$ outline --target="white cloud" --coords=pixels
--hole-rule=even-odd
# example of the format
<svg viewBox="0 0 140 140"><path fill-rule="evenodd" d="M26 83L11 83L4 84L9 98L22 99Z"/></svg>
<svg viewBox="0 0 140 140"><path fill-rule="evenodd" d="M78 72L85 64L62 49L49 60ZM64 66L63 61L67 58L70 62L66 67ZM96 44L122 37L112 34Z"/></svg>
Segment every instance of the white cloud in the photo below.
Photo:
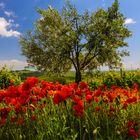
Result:
<svg viewBox="0 0 140 140"><path fill-rule="evenodd" d="M27 62L18 60L17 59L14 59L10 60L0 60L0 67L4 66L5 64L7 67L8 68L13 68L15 70L20 70L24 69L25 66L27 66Z"/></svg>
<svg viewBox="0 0 140 140"><path fill-rule="evenodd" d="M9 27L16 27L16 28L20 26L19 24L13 22L15 21L12 19L11 19L7 21L12 25Z"/></svg>
<svg viewBox="0 0 140 140"><path fill-rule="evenodd" d="M2 2L0 2L0 9L4 9L5 8L5 4Z"/></svg>
<svg viewBox="0 0 140 140"><path fill-rule="evenodd" d="M20 32L10 29L9 29L13 24L14 21L13 20L9 21L11 20L7 21L5 18L1 17L0 18L0 36L5 37L19 37L20 36Z"/></svg>
<svg viewBox="0 0 140 140"><path fill-rule="evenodd" d="M126 20L125 18L125 24L124 22L125 25L130 24L135 24L137 22L135 20L131 18L127 18Z"/></svg>
<svg viewBox="0 0 140 140"><path fill-rule="evenodd" d="M11 17L9 16L15 17L15 13L11 11L4 11L4 14L9 17Z"/></svg>

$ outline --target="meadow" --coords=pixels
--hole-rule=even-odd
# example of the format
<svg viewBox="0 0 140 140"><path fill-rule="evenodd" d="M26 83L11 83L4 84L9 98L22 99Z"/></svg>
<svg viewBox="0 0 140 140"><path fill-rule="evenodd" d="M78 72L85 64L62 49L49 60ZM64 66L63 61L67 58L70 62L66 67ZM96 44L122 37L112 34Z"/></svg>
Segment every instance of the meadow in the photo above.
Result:
<svg viewBox="0 0 140 140"><path fill-rule="evenodd" d="M92 73L89 77L84 73L83 81L79 84L74 83L74 73L70 72L60 77L52 76L48 76L43 73L27 71L21 71L15 72L2 69L0 75L0 87L1 85L0 94L0 139L3 140L41 140L108 140L127 140L140 139L140 108L139 110L140 102L140 82L139 78L140 74L139 71L123 72L124 73L116 72L98 72ZM55 78L59 80L55 82Z"/></svg>
<svg viewBox="0 0 140 140"><path fill-rule="evenodd" d="M87 72L83 72L82 75L82 81L87 82L88 82L89 85L92 85L92 88L95 89L102 85L106 85L108 87L112 87L110 86L114 85L125 88L126 87L132 87L134 83L136 83L140 84L140 72L139 70L136 70L132 71L98 71L94 71L91 73ZM60 82L58 83L65 84L74 83L75 81L75 73L74 71L70 71L64 74L60 75L49 75L45 73L36 71L23 70L21 71L16 71L17 75L19 75L19 76L23 81L28 77L34 76L40 78L38 79L43 80L55 83L56 82Z"/></svg>

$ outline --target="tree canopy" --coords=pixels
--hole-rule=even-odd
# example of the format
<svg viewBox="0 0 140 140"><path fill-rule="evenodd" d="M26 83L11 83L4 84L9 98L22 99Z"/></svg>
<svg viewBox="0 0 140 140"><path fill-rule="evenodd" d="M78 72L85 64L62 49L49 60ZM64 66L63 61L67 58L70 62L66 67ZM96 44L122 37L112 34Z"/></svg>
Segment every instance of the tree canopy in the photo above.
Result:
<svg viewBox="0 0 140 140"><path fill-rule="evenodd" d="M87 70L92 70L104 65L109 66L109 68L114 68L121 64L121 60L122 56L126 56L130 54L125 50L128 45L125 39L131 36L131 32L127 28L125 24L125 18L122 13L119 12L119 4L118 0L115 0L111 7L106 10L104 9L100 9L94 12L85 11L82 13L78 13L77 9L72 4L68 3L64 6L61 12L54 8L50 6L46 9L37 9L37 11L41 17L36 21L34 30L29 31L20 38L20 42L22 51L22 54L26 56L28 62L35 65L37 69L42 70L47 72L58 73L66 72L73 67L76 72L75 80L78 84L81 80L81 72Z"/></svg>

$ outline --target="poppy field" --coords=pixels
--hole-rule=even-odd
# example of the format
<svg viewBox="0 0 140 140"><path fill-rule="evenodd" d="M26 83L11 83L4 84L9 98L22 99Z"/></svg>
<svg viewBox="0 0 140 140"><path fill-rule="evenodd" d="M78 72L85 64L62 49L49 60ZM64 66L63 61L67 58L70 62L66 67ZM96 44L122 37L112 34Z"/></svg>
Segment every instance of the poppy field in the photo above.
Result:
<svg viewBox="0 0 140 140"><path fill-rule="evenodd" d="M63 85L57 82L54 85L52 82L42 81L35 77L28 77L25 82L24 82L18 86L9 86L8 89L0 89L0 139L11 139L15 140L24 139L32 139L43 140L47 139L78 140L88 140L92 139L99 140L123 140L140 139L140 108L139 110L140 102L140 93L139 86L135 83L132 88L123 89L113 85L110 89L105 86L101 86L96 90L92 91L90 86L85 82L81 82L79 85L75 83L71 84Z"/></svg>

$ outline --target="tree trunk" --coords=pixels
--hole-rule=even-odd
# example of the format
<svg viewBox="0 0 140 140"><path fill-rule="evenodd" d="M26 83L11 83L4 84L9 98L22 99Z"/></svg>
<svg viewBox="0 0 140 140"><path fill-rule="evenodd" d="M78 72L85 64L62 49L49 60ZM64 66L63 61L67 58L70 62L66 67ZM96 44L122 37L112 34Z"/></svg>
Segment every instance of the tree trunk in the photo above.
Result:
<svg viewBox="0 0 140 140"><path fill-rule="evenodd" d="M76 71L75 78L75 82L79 84L81 81L81 77L82 79L81 75L81 71L79 70L80 71Z"/></svg>

